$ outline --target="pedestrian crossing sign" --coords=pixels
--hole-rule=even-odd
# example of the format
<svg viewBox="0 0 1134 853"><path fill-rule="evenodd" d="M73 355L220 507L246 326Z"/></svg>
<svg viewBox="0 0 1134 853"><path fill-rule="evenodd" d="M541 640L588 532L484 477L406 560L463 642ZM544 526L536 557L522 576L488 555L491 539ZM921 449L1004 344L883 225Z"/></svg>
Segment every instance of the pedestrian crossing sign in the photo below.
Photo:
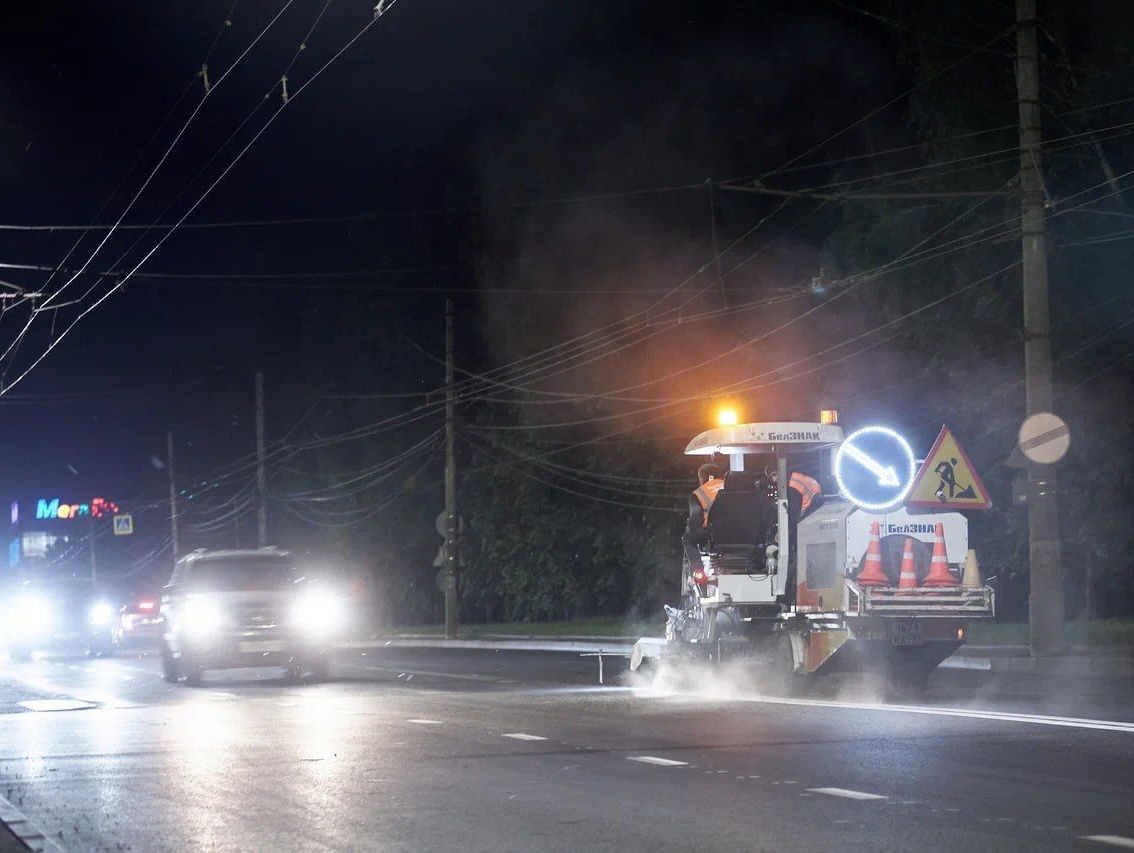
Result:
<svg viewBox="0 0 1134 853"><path fill-rule="evenodd" d="M992 506L990 496L968 456L947 427L943 426L931 450L914 479L906 505L911 508L946 510L985 510Z"/></svg>
<svg viewBox="0 0 1134 853"><path fill-rule="evenodd" d="M133 534L133 519L131 514L113 515L113 532L116 536Z"/></svg>

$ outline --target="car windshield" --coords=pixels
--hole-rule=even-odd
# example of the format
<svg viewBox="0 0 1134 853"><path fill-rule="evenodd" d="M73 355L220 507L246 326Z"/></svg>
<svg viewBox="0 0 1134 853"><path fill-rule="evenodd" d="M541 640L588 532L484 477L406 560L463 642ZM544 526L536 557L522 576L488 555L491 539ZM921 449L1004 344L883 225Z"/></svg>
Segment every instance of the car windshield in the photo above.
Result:
<svg viewBox="0 0 1134 853"><path fill-rule="evenodd" d="M196 588L224 591L245 591L278 589L286 587L295 582L296 576L292 563L288 558L280 556L232 556L228 557L217 557L195 561L190 575L189 584Z"/></svg>

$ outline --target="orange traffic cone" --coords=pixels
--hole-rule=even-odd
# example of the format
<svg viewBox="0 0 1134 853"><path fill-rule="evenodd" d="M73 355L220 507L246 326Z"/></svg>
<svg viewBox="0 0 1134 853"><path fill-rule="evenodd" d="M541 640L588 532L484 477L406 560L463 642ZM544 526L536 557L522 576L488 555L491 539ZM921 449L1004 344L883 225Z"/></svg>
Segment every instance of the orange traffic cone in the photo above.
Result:
<svg viewBox="0 0 1134 853"><path fill-rule="evenodd" d="M890 585L890 581L883 570L879 537L880 533L879 523L875 520L871 525L868 549L863 564L863 568L855 580L860 587L884 587Z"/></svg>
<svg viewBox="0 0 1134 853"><path fill-rule="evenodd" d="M958 586L958 580L950 573L944 539L943 524L938 523L935 528L935 541L930 570L924 581L924 587L953 587Z"/></svg>
<svg viewBox="0 0 1134 853"><path fill-rule="evenodd" d="M918 586L916 572L916 565L914 555L914 540L911 538L906 538L903 549L902 559L900 571L898 588L904 590L915 590Z"/></svg>

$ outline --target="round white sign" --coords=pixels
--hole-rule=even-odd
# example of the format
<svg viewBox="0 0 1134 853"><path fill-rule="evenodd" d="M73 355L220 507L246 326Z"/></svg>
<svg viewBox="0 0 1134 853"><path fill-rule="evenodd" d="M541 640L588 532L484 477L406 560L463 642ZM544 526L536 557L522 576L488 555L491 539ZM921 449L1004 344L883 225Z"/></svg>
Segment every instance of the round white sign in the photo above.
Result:
<svg viewBox="0 0 1134 853"><path fill-rule="evenodd" d="M903 437L889 428L880 426L868 426L848 435L839 447L834 460L834 474L842 494L850 501L867 510L884 510L901 504L909 493L916 471L916 463L912 449Z"/></svg>
<svg viewBox="0 0 1134 853"><path fill-rule="evenodd" d="M1059 417L1051 413L1041 412L1033 415L1026 419L1019 429L1018 440L1020 449L1029 460L1042 464L1052 464L1059 461L1066 453L1070 444L1070 434L1068 425Z"/></svg>

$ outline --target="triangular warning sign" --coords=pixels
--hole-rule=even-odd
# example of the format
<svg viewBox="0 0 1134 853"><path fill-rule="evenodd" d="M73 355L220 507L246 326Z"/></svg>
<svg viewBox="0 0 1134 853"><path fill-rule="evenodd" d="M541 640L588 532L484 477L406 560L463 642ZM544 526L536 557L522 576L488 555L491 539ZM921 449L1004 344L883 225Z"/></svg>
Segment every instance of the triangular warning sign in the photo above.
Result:
<svg viewBox="0 0 1134 853"><path fill-rule="evenodd" d="M913 482L906 505L912 508L948 510L988 510L992 504L988 493L968 456L947 427L943 426L939 435Z"/></svg>

